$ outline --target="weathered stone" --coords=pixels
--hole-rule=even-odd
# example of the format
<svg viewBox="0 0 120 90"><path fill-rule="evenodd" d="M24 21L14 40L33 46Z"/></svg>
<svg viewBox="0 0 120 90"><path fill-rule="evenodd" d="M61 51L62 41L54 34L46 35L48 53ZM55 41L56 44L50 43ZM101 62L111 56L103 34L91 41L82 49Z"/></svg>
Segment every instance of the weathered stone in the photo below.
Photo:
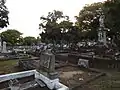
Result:
<svg viewBox="0 0 120 90"><path fill-rule="evenodd" d="M6 44L5 40L3 43L2 52L3 53L7 53Z"/></svg>
<svg viewBox="0 0 120 90"><path fill-rule="evenodd" d="M48 51L47 49L44 53L43 51L40 56L39 68L38 72L39 70L41 72L49 78L52 79L54 79L58 77L58 74L55 70L55 56L51 51L49 48Z"/></svg>

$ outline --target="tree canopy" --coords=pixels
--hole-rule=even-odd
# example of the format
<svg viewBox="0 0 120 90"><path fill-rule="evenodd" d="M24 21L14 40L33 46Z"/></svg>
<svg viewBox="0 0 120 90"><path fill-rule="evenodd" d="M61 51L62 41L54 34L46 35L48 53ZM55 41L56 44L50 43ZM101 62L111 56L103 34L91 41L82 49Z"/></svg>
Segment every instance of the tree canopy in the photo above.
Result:
<svg viewBox="0 0 120 90"><path fill-rule="evenodd" d="M28 37L24 37L24 40L23 45L29 45L27 46L33 45L37 43L37 39L36 38L31 36L26 36Z"/></svg>
<svg viewBox="0 0 120 90"><path fill-rule="evenodd" d="M8 30L3 32L0 34L2 39L2 40L6 41L8 45L16 45L22 41L22 36L21 38L22 33L16 30L12 29L8 29Z"/></svg>
<svg viewBox="0 0 120 90"><path fill-rule="evenodd" d="M99 25L100 11L101 8L101 12L105 15L104 25L105 23L105 28L108 28L107 33L107 38L111 38L111 40L112 40L119 44L120 40L120 11L119 13L120 5L120 0L106 0L108 1L95 3L88 5L84 6L84 8L80 11L78 16L75 16L77 21L76 21L75 25L72 24L74 23L70 21L68 16L63 15L63 12L54 10L53 12L49 12L47 16L46 17L44 16L40 18L42 22L39 25L40 30L42 30L42 33L40 34L41 38L42 41L47 42L56 42L63 41L72 42L76 41L77 42L84 39L97 40L98 37L97 32L98 29L100 24Z"/></svg>
<svg viewBox="0 0 120 90"><path fill-rule="evenodd" d="M70 21L68 16L63 15L63 12L54 10L53 12L49 12L47 17L41 17L42 23L40 23L40 26L39 24L41 30L42 30L44 31L40 34L42 41L54 43L60 43L58 44L63 43L68 43L76 41L79 41L77 40L81 38L79 38L80 36L80 31L77 27L72 24L74 23Z"/></svg>
<svg viewBox="0 0 120 90"><path fill-rule="evenodd" d="M120 0L109 0L107 1L106 2L104 6L106 11L105 14L106 12L106 25L110 30L110 32L108 34L110 38L114 39L114 42L117 42L115 43L120 45L119 42L120 44Z"/></svg>
<svg viewBox="0 0 120 90"><path fill-rule="evenodd" d="M117 44L119 40L120 41L120 16L119 18L120 14L119 10L120 8L120 0L108 0L102 3L94 3L90 5L87 5L80 11L78 16L76 16L77 21L76 24L83 33L84 34L82 34L84 38L93 39L97 39L97 28L99 27L99 23L98 21L99 17L99 13L98 11L100 7L105 16L105 27L109 29L107 32L107 37L111 38L113 40L114 38L114 40Z"/></svg>
<svg viewBox="0 0 120 90"><path fill-rule="evenodd" d="M69 17L64 15L63 16L63 12L54 10L53 12L49 12L47 16L45 18L44 16L40 18L42 22L39 24L39 26L40 30L44 31L39 35L41 36L41 40L47 42L53 42L51 43L55 42L59 42L62 38L62 30L66 31L65 30L66 27L61 23L66 23L66 25L70 25L71 24L67 22L69 22Z"/></svg>
<svg viewBox="0 0 120 90"><path fill-rule="evenodd" d="M99 11L98 13L99 8L103 9L103 3L99 2L100 3L95 3L88 5L87 5L80 11L78 16L76 16L76 20L77 20L76 25L76 27L77 25L80 30L81 30L83 39L91 39L94 40L92 39L97 39L97 30L99 26L99 19L98 21L99 17Z"/></svg>
<svg viewBox="0 0 120 90"><path fill-rule="evenodd" d="M9 23L8 18L8 14L9 12L6 6L5 5L5 0L0 0L0 28L2 28L7 27L7 26Z"/></svg>

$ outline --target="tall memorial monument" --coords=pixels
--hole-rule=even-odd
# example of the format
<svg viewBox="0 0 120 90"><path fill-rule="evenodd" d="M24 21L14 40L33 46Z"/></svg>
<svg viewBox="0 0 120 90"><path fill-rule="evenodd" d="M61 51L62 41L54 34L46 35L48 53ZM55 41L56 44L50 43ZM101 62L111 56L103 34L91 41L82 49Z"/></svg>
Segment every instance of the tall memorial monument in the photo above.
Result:
<svg viewBox="0 0 120 90"><path fill-rule="evenodd" d="M99 13L99 22L98 35L98 42L103 43L106 47L107 43L106 32L107 28L105 28L104 21L105 17L103 12L101 8L100 7L98 11Z"/></svg>
<svg viewBox="0 0 120 90"><path fill-rule="evenodd" d="M3 42L0 36L0 53L7 53L7 49L6 44L7 44L4 40Z"/></svg>
<svg viewBox="0 0 120 90"><path fill-rule="evenodd" d="M3 41L2 53L7 53L6 44L6 43L7 42Z"/></svg>

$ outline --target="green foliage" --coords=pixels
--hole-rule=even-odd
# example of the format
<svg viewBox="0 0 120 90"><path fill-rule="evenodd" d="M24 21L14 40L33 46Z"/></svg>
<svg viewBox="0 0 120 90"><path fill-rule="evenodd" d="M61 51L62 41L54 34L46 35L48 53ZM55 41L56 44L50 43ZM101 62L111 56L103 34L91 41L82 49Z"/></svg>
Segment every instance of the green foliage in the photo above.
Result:
<svg viewBox="0 0 120 90"><path fill-rule="evenodd" d="M70 17L63 15L63 12L54 10L53 12L49 12L47 16L48 17L42 17L40 18L42 22L39 24L39 28L44 31L39 35L41 36L41 40L48 43L50 42L55 43L53 42L58 42L58 44L61 39L62 41L62 29L64 29L64 32L66 27L61 23L66 23L67 24L69 25L70 23L68 24L68 22L70 21L68 20L69 18Z"/></svg>
<svg viewBox="0 0 120 90"><path fill-rule="evenodd" d="M73 25L73 23L69 21L63 21L59 23L59 26L61 30L61 33L64 33L69 31L69 28L70 30Z"/></svg>
<svg viewBox="0 0 120 90"><path fill-rule="evenodd" d="M85 39L96 39L97 41L97 30L99 26L99 21L98 23L99 15L98 9L101 8L105 16L105 23L104 23L106 28L109 28L109 31L107 31L107 37L109 37L118 45L120 45L119 42L120 44L120 16L119 18L120 14L120 0L107 0L106 2L100 3L94 3L90 5L85 6L81 11L80 11L78 16L76 16L77 22L76 21L76 26L78 26L82 33L82 34L81 38L82 37Z"/></svg>
<svg viewBox="0 0 120 90"><path fill-rule="evenodd" d="M106 11L105 13L106 15L106 24L105 22L106 26L110 29L110 32L108 32L109 37L115 40L113 41L116 42L117 45L120 45L119 42L120 44L120 0L109 0L111 1L107 1L104 6Z"/></svg>
<svg viewBox="0 0 120 90"><path fill-rule="evenodd" d="M41 36L41 40L47 42L55 42L53 41L60 43L59 41L75 42L73 41L75 40L76 42L82 40L82 39L86 39L97 40L98 36L97 35L97 31L99 27L99 21L100 13L99 11L100 7L105 16L105 27L109 29L109 31L107 31L107 38L110 37L116 44L120 45L119 43L120 43L120 10L119 12L120 6L120 0L108 0L102 3L101 2L97 3L92 3L94 4L87 5L80 11L78 16L76 16L76 22L74 27L73 24L73 23L69 21L69 20L68 16L64 16L62 12L61 11L57 11L49 12L47 17L41 17L42 22L41 22L39 26L42 31L43 29L43 32L39 35Z"/></svg>
<svg viewBox="0 0 120 90"><path fill-rule="evenodd" d="M78 16L76 16L76 20L77 20L76 25L76 27L77 25L79 29L80 29L82 33L82 38L84 39L88 39L86 38L91 39L97 39L97 30L99 26L99 20L98 22L99 16L98 18L99 12L97 11L99 8L103 8L103 3L94 3L90 5L87 5L80 11Z"/></svg>
<svg viewBox="0 0 120 90"><path fill-rule="evenodd" d="M69 43L76 43L80 41L81 39L81 34L79 28L75 26L72 26L65 35L64 37L65 41L67 41Z"/></svg>
<svg viewBox="0 0 120 90"><path fill-rule="evenodd" d="M21 41L22 43L22 38L21 35L23 34L18 31L13 29L12 31L12 29L8 29L8 30L1 33L1 36L2 40L6 41L8 45L18 45Z"/></svg>
<svg viewBox="0 0 120 90"><path fill-rule="evenodd" d="M29 36L24 38L24 43L22 44L27 45L29 46L37 43L37 39L34 37Z"/></svg>
<svg viewBox="0 0 120 90"><path fill-rule="evenodd" d="M8 27L6 26L9 24L8 19L8 12L9 14L7 7L5 5L5 0L0 0L0 28Z"/></svg>

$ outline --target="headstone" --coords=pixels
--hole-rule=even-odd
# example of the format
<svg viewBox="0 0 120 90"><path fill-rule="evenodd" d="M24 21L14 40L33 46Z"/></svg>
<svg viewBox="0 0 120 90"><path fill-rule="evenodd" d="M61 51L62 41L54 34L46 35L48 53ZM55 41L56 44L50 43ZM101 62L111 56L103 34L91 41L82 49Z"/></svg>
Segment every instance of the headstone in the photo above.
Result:
<svg viewBox="0 0 120 90"><path fill-rule="evenodd" d="M39 65L39 67L40 65L39 70L45 73L42 74L46 74L48 78L53 79L54 79L58 78L58 74L55 70L55 56L51 51L51 49L50 49L46 50L46 51L41 53Z"/></svg>
<svg viewBox="0 0 120 90"><path fill-rule="evenodd" d="M7 42L3 41L2 53L7 53L6 44L6 43Z"/></svg>
<svg viewBox="0 0 120 90"><path fill-rule="evenodd" d="M84 59L79 59L78 64L80 66L82 66L86 68L89 68L89 61Z"/></svg>

